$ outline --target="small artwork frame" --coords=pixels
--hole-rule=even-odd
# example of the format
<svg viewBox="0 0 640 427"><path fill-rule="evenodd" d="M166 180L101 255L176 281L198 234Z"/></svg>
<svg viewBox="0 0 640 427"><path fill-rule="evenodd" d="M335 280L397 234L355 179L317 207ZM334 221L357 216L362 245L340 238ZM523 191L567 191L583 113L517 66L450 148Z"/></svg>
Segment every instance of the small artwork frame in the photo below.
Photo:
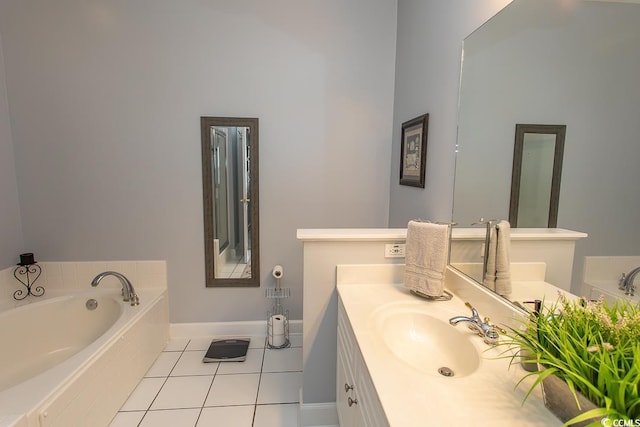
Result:
<svg viewBox="0 0 640 427"><path fill-rule="evenodd" d="M399 184L421 188L425 188L426 164L428 126L429 114L424 114L406 122L402 123L401 149L400 170L400 177Z"/></svg>

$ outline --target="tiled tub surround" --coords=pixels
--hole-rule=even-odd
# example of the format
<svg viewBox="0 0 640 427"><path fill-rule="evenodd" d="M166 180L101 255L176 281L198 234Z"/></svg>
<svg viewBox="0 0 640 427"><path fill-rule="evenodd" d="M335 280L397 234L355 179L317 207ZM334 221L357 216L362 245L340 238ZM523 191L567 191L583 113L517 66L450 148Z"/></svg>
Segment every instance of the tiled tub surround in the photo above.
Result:
<svg viewBox="0 0 640 427"><path fill-rule="evenodd" d="M299 392L302 381L302 334L291 333L291 348L277 350L265 348L265 336L250 336L251 340L246 362L202 363L202 359L212 340L212 336L173 338L146 374L112 422L111 427L175 427L197 427L214 426L237 427L297 427Z"/></svg>
<svg viewBox="0 0 640 427"><path fill-rule="evenodd" d="M107 262L37 262L42 269L42 275L37 279L36 286L42 286L45 290L45 296L57 295L79 290L87 290L91 288L91 280L98 274L105 271L116 271L125 275L131 282L136 290L147 288L167 288L166 261L109 261ZM14 301L13 293L20 289L26 289L13 276L15 266L0 271L0 310L37 300L40 298L28 296L23 302ZM121 289L120 282L114 278L107 278L98 285L100 289L106 288Z"/></svg>
<svg viewBox="0 0 640 427"><path fill-rule="evenodd" d="M166 283L166 270L164 262L153 261L149 262L87 263L39 263L44 271L36 284L45 286L45 295L38 298L30 296L19 302L13 300L13 292L21 286L13 277L13 267L0 272L0 289L2 310L10 310L15 307L20 310L46 305L48 301L61 296L73 294L88 299L95 296L105 296L116 300L121 306L121 315L107 331L85 348L53 367L0 393L0 426L36 427L41 426L106 426L166 344L169 335L168 306ZM89 283L96 274L107 270L115 270L123 273L129 277L140 297L141 305L133 308L120 297L120 282L114 278L105 278L97 288L92 288ZM46 335L47 319L37 319L37 313L34 320L42 325L41 332ZM25 336L24 340L38 340L33 336ZM70 329L81 325L71 323Z"/></svg>
<svg viewBox="0 0 640 427"><path fill-rule="evenodd" d="M503 422L521 426L559 426L563 424L544 407L540 390L536 390L522 406L522 402L531 382L531 378L516 386L518 381L527 373L517 365L510 367L508 360L498 358L504 349L493 349L483 343L481 338L459 324L457 332L468 333L481 358L478 370L468 376L447 378L437 376L433 373L424 373L402 362L381 341L372 318L375 313L396 306L417 307L421 310L433 307L439 311L450 311L450 315L469 315L469 309L464 306L464 301L469 301L478 308L481 316L489 316L498 324L511 324L517 313L505 304L478 287L463 286L461 281L468 280L458 272L448 269L445 287L454 293L454 299L446 302L430 302L414 296L402 287L402 266L376 265L339 265L337 275L337 289L363 361L390 426L467 425L482 426L494 426ZM458 294L461 289L463 296Z"/></svg>

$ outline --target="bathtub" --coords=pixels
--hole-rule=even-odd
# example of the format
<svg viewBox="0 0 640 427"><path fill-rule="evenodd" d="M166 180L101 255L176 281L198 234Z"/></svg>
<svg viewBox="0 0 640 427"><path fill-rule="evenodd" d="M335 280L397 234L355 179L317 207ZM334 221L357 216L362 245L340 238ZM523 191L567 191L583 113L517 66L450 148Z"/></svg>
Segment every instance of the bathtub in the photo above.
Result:
<svg viewBox="0 0 640 427"><path fill-rule="evenodd" d="M135 308L123 301L119 290L98 288L66 295L53 295L43 299L30 298L28 303L0 312L0 427L107 426L113 417L167 343L169 330L166 288L137 289L141 304Z"/></svg>

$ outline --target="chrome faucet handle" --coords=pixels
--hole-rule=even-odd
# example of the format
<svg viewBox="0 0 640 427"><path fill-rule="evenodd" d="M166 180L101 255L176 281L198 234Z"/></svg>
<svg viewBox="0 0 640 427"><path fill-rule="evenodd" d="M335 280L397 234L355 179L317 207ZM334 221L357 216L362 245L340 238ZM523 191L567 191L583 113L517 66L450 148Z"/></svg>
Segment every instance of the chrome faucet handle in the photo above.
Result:
<svg viewBox="0 0 640 427"><path fill-rule="evenodd" d="M493 328L491 328L484 333L483 340L484 342L489 345L494 345L498 344L499 340L499 332Z"/></svg>
<svg viewBox="0 0 640 427"><path fill-rule="evenodd" d="M634 296L635 290L634 280L639 273L640 275L640 265L630 271L621 281L623 282L623 287L621 288L625 291L625 295L630 296Z"/></svg>
<svg viewBox="0 0 640 427"><path fill-rule="evenodd" d="M630 296L634 296L635 294L635 286L633 283L629 283L628 287L626 290L625 295Z"/></svg>
<svg viewBox="0 0 640 427"><path fill-rule="evenodd" d="M130 292L130 296L129 301L131 306L138 306L140 303L138 295L134 292L132 292L134 291Z"/></svg>
<svg viewBox="0 0 640 427"><path fill-rule="evenodd" d="M469 302L465 302L465 306L469 308L471 310L472 316L475 319L480 320L480 317L478 312Z"/></svg>
<svg viewBox="0 0 640 427"><path fill-rule="evenodd" d="M622 290L626 290L625 281L626 283L626 274L623 272L619 280L619 289Z"/></svg>
<svg viewBox="0 0 640 427"><path fill-rule="evenodd" d="M484 324L488 326L489 328L494 330L498 333L503 335L507 333L506 330L503 329L497 325L491 323L489 317L485 317L484 320Z"/></svg>

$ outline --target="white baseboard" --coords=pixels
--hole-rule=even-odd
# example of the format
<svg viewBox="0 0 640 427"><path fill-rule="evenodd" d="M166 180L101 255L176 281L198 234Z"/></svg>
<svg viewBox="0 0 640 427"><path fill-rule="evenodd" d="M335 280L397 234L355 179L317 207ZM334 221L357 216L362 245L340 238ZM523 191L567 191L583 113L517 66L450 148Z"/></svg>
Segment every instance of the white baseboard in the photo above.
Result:
<svg viewBox="0 0 640 427"><path fill-rule="evenodd" d="M244 321L222 322L181 323L170 323L170 337L184 337L236 335L250 335L248 336L262 335L266 336L267 330L266 320L259 321ZM303 329L302 326L302 320L289 320L289 330L290 334L301 334Z"/></svg>
<svg viewBox="0 0 640 427"><path fill-rule="evenodd" d="M302 388L299 391L299 410L298 423L299 427L340 427L337 412L336 402L314 403L303 403Z"/></svg>

